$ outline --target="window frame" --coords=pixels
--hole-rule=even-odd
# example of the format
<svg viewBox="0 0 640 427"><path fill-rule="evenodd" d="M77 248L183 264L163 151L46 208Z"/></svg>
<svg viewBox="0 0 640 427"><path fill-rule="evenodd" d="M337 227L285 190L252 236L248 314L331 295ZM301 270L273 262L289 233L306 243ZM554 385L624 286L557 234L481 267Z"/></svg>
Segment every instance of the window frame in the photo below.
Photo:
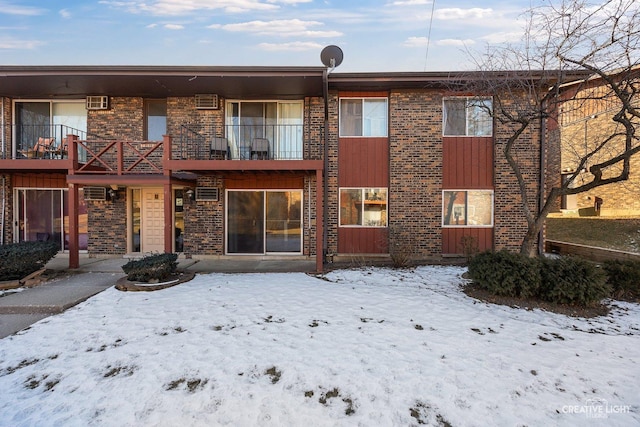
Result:
<svg viewBox="0 0 640 427"><path fill-rule="evenodd" d="M388 216L389 208L388 210L389 202L389 187L340 187L338 190L338 226L346 228L388 228L389 219ZM380 192L384 189L385 199L384 210L385 214L384 225L364 225L365 217L364 213L365 211L365 203L368 199L366 197L367 192L375 192ZM342 196L344 190L360 190L360 199L361 211L360 224L342 224Z"/></svg>
<svg viewBox="0 0 640 427"><path fill-rule="evenodd" d="M493 111L493 97L489 96L453 96L451 97L443 97L442 106L442 135L445 137L492 137L494 134L493 114L489 114L489 133L477 135L479 134L470 133L470 124L475 123L469 120L470 113L473 101L480 101L484 102L489 101L491 111ZM447 101L460 101L465 100L465 112L464 117L465 121L464 126L465 130L465 134L446 133L447 131L447 118L448 116L446 106ZM485 122L482 120L476 122Z"/></svg>
<svg viewBox="0 0 640 427"><path fill-rule="evenodd" d="M442 228L493 228L495 221L495 191L492 189L442 189L441 223ZM491 202L490 209L491 207L490 218L490 224L468 224L469 214L469 209L468 196L470 192L476 192L489 193ZM465 192L464 216L465 220L465 224L446 224L445 221L446 214L445 213L445 192ZM475 211L475 206L473 206L473 207Z"/></svg>
<svg viewBox="0 0 640 427"><path fill-rule="evenodd" d="M338 102L339 108L339 115L338 119L339 129L339 137L356 138L386 138L389 134L389 102L388 97L383 96L361 97L355 97L348 96L344 97L340 97ZM365 123L366 119L365 114L365 103L368 101L384 101L384 110L385 114L384 116L385 122L383 128L385 133L378 135L379 134L371 135L365 135ZM343 100L360 100L362 104L362 114L360 118L361 122L360 125L361 135L348 135L343 133L342 119L343 115Z"/></svg>

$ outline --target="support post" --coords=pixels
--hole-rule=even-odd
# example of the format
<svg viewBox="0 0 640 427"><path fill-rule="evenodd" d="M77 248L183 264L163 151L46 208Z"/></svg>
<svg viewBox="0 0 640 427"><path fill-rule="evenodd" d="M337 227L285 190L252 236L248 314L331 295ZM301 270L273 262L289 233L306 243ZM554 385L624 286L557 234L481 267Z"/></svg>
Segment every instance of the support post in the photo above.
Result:
<svg viewBox="0 0 640 427"><path fill-rule="evenodd" d="M324 206L323 199L324 191L323 193L324 186L323 182L324 180L322 168L321 169L316 170L316 269L318 273L323 272L324 258L324 223L323 218Z"/></svg>
<svg viewBox="0 0 640 427"><path fill-rule="evenodd" d="M79 229L78 225L79 205L79 196L77 184L69 184L68 194L69 204L68 210L69 222L69 269L75 269L79 268Z"/></svg>
<svg viewBox="0 0 640 427"><path fill-rule="evenodd" d="M173 215L173 201L172 186L169 179L163 186L164 192L164 253L173 253L174 228ZM167 135L163 135L163 173L167 179L171 177L172 171L166 167L167 162L170 158L171 150L171 137Z"/></svg>

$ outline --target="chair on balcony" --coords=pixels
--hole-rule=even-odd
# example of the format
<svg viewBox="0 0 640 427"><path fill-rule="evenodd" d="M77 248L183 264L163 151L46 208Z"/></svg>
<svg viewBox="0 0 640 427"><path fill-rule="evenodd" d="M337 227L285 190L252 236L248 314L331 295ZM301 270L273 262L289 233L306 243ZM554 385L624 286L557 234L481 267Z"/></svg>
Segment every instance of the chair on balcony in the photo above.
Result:
<svg viewBox="0 0 640 427"><path fill-rule="evenodd" d="M229 147L228 142L226 138L218 137L214 137L211 142L210 151L210 159L221 159L225 160L229 158Z"/></svg>
<svg viewBox="0 0 640 427"><path fill-rule="evenodd" d="M22 150L19 151L23 156L30 159L37 158L51 158L56 150L55 142L55 138L51 138L39 137L38 140L32 149Z"/></svg>
<svg viewBox="0 0 640 427"><path fill-rule="evenodd" d="M252 142L250 154L250 159L270 159L271 156L269 140L265 138L254 138Z"/></svg>

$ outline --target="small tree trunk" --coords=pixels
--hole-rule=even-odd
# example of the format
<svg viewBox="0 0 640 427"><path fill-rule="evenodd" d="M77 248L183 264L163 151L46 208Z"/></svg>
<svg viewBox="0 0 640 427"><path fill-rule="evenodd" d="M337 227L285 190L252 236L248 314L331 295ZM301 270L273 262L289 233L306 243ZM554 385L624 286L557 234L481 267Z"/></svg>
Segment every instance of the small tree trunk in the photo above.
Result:
<svg viewBox="0 0 640 427"><path fill-rule="evenodd" d="M537 244L537 240L540 230L540 226L533 224L529 226L521 245L520 253L529 257L534 257L538 255Z"/></svg>

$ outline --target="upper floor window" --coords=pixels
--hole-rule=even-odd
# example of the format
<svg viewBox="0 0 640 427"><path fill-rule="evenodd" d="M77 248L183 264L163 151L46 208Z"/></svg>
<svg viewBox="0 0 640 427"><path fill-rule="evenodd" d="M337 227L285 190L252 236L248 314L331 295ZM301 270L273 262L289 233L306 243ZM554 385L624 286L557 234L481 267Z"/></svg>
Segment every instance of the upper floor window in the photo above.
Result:
<svg viewBox="0 0 640 427"><path fill-rule="evenodd" d="M146 100L145 104L146 114L146 139L150 141L162 141L164 136L167 132L167 105L166 100L162 99L157 100Z"/></svg>
<svg viewBox="0 0 640 427"><path fill-rule="evenodd" d="M456 98L445 98L443 102L443 134L446 136L491 136L493 131L492 126L492 100L489 98L454 97Z"/></svg>
<svg viewBox="0 0 640 427"><path fill-rule="evenodd" d="M374 137L387 137L388 117L387 98L340 98L340 136L349 137L353 136Z"/></svg>

